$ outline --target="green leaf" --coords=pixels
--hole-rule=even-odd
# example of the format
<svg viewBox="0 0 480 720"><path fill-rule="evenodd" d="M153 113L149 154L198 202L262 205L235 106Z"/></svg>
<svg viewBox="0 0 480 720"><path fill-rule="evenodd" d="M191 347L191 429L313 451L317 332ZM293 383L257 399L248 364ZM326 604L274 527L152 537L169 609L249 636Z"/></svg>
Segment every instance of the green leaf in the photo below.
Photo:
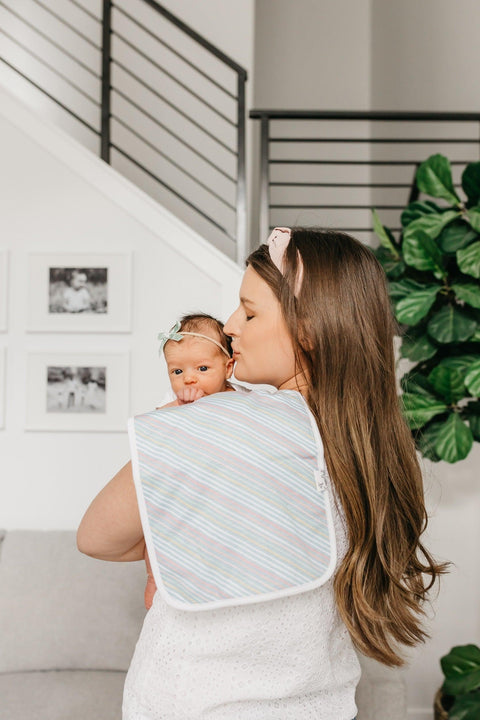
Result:
<svg viewBox="0 0 480 720"><path fill-rule="evenodd" d="M434 396L434 389L427 377L421 373L415 370L414 370L402 376L400 383L403 393L414 393L430 397Z"/></svg>
<svg viewBox="0 0 480 720"><path fill-rule="evenodd" d="M432 214L438 214L442 212L442 208L431 201L415 201L409 204L401 214L401 223L403 227L405 227L415 220L425 215Z"/></svg>
<svg viewBox="0 0 480 720"><path fill-rule="evenodd" d="M411 393L405 393L400 397L402 398L404 414L411 429L420 428L435 416L447 411L447 407L442 401L437 398Z"/></svg>
<svg viewBox="0 0 480 720"><path fill-rule="evenodd" d="M374 253L382 266L386 274L389 279L397 279L405 272L405 265L402 259L398 260L387 249L381 246L374 250Z"/></svg>
<svg viewBox="0 0 480 720"><path fill-rule="evenodd" d="M454 463L463 459L469 454L473 444L473 436L470 429L456 412L452 412L438 433L437 439L434 448L439 457L447 462Z"/></svg>
<svg viewBox="0 0 480 720"><path fill-rule="evenodd" d="M470 692L480 688L480 648L473 644L452 647L448 654L441 658L440 663L445 677L445 681L442 688L445 693L451 695L456 695Z"/></svg>
<svg viewBox="0 0 480 720"><path fill-rule="evenodd" d="M442 287L438 285L427 285L421 290L414 292L400 300L397 305L395 310L395 314L398 321L409 325L416 325L421 319L427 315L435 300L438 292Z"/></svg>
<svg viewBox="0 0 480 720"><path fill-rule="evenodd" d="M466 417L473 436L475 440L480 441L480 411L479 414L469 414L471 413L466 414Z"/></svg>
<svg viewBox="0 0 480 720"><path fill-rule="evenodd" d="M406 228L404 232L404 240L412 236L416 236L419 232L423 232L426 234L433 240L437 238L445 227L460 216L459 212L454 210L450 210L439 214L432 214L423 216L411 222Z"/></svg>
<svg viewBox="0 0 480 720"><path fill-rule="evenodd" d="M480 278L480 240L463 249L458 250L456 254L458 264L461 271L476 278Z"/></svg>
<svg viewBox="0 0 480 720"><path fill-rule="evenodd" d="M468 373L465 378L465 384L472 396L476 397L480 397L480 360L477 360L471 367Z"/></svg>
<svg viewBox="0 0 480 720"><path fill-rule="evenodd" d="M390 282L388 288L390 297L393 301L397 301L405 297L409 296L411 292L424 289L425 285L410 278L402 278L401 280Z"/></svg>
<svg viewBox="0 0 480 720"><path fill-rule="evenodd" d="M449 356L441 359L438 364L438 366L446 367L452 369L458 370L464 377L475 362L480 359L479 355L469 354L467 355Z"/></svg>
<svg viewBox="0 0 480 720"><path fill-rule="evenodd" d="M438 342L445 344L455 342L462 342L468 340L474 333L477 328L477 324L475 320L471 318L462 311L451 305L446 305L439 311L433 315L428 324L427 329L430 336Z"/></svg>
<svg viewBox="0 0 480 720"><path fill-rule="evenodd" d="M427 235L423 232L417 231L415 235L410 234L409 236L404 238L402 249L405 262L409 265L419 270L432 270L435 276L441 278L447 275L443 267L443 260L441 252L435 242ZM408 227L413 227L413 223Z"/></svg>
<svg viewBox="0 0 480 720"><path fill-rule="evenodd" d="M393 236L390 231L385 228L381 222L379 217L375 209L372 209L373 225L373 229L380 241L381 245L391 253L395 259L400 260L400 255L396 246L393 240Z"/></svg>
<svg viewBox="0 0 480 720"><path fill-rule="evenodd" d="M478 235L466 222L459 220L451 223L443 229L438 238L438 244L441 250L445 253L453 253L465 247L478 237Z"/></svg>
<svg viewBox="0 0 480 720"><path fill-rule="evenodd" d="M432 370L428 376L428 378L437 393L443 397L448 404L453 404L465 396L465 386L462 374L459 370L439 365Z"/></svg>
<svg viewBox="0 0 480 720"><path fill-rule="evenodd" d="M480 162L472 162L466 166L462 174L462 180L461 178L462 187L471 205L476 205L480 199Z"/></svg>
<svg viewBox="0 0 480 720"><path fill-rule="evenodd" d="M480 692L469 694L457 696L453 704L448 713L449 720L478 720L480 717Z"/></svg>
<svg viewBox="0 0 480 720"><path fill-rule="evenodd" d="M401 351L401 356L415 362L420 362L432 358L436 353L438 348L426 334L421 334L413 333L404 336L402 340Z"/></svg>
<svg viewBox="0 0 480 720"><path fill-rule="evenodd" d="M467 217L472 227L477 233L480 232L480 207L475 207L467 210Z"/></svg>
<svg viewBox="0 0 480 720"><path fill-rule="evenodd" d="M452 289L455 293L456 297L474 308L480 309L480 284L470 283L459 283L461 282L450 285Z"/></svg>
<svg viewBox="0 0 480 720"><path fill-rule="evenodd" d="M431 156L424 162L419 167L416 174L416 182L419 190L433 197L442 198L454 205L460 204L460 200L457 195L454 188L449 160L444 156L440 154L436 154Z"/></svg>
<svg viewBox="0 0 480 720"><path fill-rule="evenodd" d="M443 427L443 422L439 421L435 421L428 424L420 430L416 438L416 445L423 456L434 462L439 462L440 458L435 450L435 444L437 440L439 430Z"/></svg>

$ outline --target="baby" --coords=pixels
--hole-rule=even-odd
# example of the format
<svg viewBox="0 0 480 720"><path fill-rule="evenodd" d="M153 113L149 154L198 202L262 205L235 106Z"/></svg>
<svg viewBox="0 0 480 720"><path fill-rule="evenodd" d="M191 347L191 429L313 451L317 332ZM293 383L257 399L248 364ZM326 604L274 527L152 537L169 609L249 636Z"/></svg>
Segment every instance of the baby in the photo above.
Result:
<svg viewBox="0 0 480 720"><path fill-rule="evenodd" d="M236 390L229 382L233 369L234 361L232 357L231 340L223 331L223 324L212 316L204 314L194 314L183 316L168 333L162 333L157 337L160 341L160 353L163 351L167 365L171 387L176 399L161 407L167 407L188 404L213 393ZM145 592L145 606L148 610L151 606L156 589L147 553L144 553L148 576Z"/></svg>
<svg viewBox="0 0 480 720"><path fill-rule="evenodd" d="M63 297L63 306L65 311L71 313L77 313L90 311L92 300L87 284L87 274L80 270L73 270L71 278L70 285L65 289Z"/></svg>

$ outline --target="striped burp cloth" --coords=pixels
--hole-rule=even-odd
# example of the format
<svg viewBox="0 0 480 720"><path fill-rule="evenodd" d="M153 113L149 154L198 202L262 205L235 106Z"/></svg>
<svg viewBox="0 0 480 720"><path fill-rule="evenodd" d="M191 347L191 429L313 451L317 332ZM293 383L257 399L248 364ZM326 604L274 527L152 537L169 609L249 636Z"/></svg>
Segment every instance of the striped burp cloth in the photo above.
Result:
<svg viewBox="0 0 480 720"><path fill-rule="evenodd" d="M200 610L269 600L310 590L322 584L332 575L336 560L335 541L323 448L315 420L300 393L295 391L255 391L250 393L223 392L206 397L188 405L157 410L131 419L129 425L133 471L146 543L158 590L172 607L188 610Z"/></svg>

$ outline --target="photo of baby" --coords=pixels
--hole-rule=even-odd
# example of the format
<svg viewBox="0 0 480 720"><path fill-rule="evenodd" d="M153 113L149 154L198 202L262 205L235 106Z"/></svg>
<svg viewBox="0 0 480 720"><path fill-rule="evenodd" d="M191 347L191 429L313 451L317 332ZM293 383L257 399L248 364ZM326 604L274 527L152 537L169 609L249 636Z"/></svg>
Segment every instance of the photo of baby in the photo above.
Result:
<svg viewBox="0 0 480 720"><path fill-rule="evenodd" d="M47 366L47 413L106 413L106 367L69 367Z"/></svg>
<svg viewBox="0 0 480 720"><path fill-rule="evenodd" d="M85 268L51 267L49 271L49 314L66 313L79 314L77 313L92 314L107 313L108 303L108 268Z"/></svg>

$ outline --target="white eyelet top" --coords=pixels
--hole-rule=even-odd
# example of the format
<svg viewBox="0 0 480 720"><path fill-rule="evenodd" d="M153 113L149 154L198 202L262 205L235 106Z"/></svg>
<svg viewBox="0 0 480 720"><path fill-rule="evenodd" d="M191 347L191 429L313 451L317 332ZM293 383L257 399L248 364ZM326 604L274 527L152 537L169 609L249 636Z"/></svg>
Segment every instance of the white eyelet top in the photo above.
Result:
<svg viewBox="0 0 480 720"><path fill-rule="evenodd" d="M172 608L156 593L152 607L146 617L125 683L122 720L351 720L356 716L355 691L360 675L360 666L347 630L340 618L335 604L332 578L322 586L309 592L267 602L196 612L188 612ZM339 563L346 550L347 542L344 522L334 503L333 512Z"/></svg>

